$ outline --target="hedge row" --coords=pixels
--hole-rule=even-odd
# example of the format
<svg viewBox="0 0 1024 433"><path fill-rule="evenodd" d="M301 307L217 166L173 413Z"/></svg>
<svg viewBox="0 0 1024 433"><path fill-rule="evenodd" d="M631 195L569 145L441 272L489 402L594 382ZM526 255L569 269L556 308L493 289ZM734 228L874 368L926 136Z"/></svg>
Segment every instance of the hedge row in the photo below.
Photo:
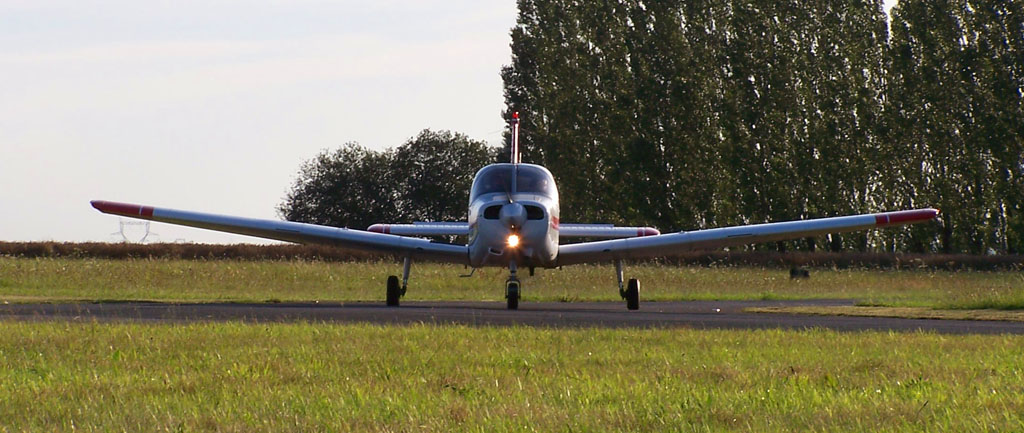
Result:
<svg viewBox="0 0 1024 433"><path fill-rule="evenodd" d="M152 244L106 243L9 242L0 242L0 255L14 257L39 258L170 259L204 260L316 260L337 262L348 261L371 261L393 259L390 255L364 253L323 245L299 245L289 244L267 245L237 244L230 245L162 243ZM851 252L838 253L828 252L754 252L694 251L651 262L672 265L725 266L752 266L776 268L806 267L825 268L929 269L952 270L1024 270L1024 255L968 255L869 253Z"/></svg>

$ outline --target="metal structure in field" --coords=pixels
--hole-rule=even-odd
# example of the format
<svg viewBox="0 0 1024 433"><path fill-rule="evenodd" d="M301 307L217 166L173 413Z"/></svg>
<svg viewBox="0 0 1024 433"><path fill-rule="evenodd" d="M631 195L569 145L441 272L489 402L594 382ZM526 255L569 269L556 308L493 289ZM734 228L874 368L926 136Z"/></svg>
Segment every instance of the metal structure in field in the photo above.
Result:
<svg viewBox="0 0 1024 433"><path fill-rule="evenodd" d="M138 243L143 244L151 241L150 236L160 237L158 234L151 232L151 221L128 221L123 219L119 219L119 231L111 233L111 236L120 237L119 241L125 243ZM141 236L136 236L136 231L141 231ZM129 234L133 235L130 238Z"/></svg>
<svg viewBox="0 0 1024 433"><path fill-rule="evenodd" d="M387 277L386 304L396 306L407 291L412 261L424 259L462 264L475 268L486 266L508 267L510 273L504 287L508 308L517 310L522 288L518 275L518 269L550 268L581 263L610 262L615 264L619 292L630 310L639 309L639 280L624 280L622 260L667 256L687 250L717 248L916 223L934 219L939 212L932 208L721 228L664 234L651 227L625 227L608 225L560 223L558 191L551 173L539 165L521 163L518 145L518 112L510 122L512 137L510 163L488 165L477 172L470 192L467 222L455 222L400 224L373 224L366 231L285 221L263 220L95 200L91 205L104 213L291 242L331 244L358 250L392 253L404 259L402 280L394 275ZM434 242L423 237L455 235L467 238L465 245ZM572 238L603 239L572 243L560 242Z"/></svg>

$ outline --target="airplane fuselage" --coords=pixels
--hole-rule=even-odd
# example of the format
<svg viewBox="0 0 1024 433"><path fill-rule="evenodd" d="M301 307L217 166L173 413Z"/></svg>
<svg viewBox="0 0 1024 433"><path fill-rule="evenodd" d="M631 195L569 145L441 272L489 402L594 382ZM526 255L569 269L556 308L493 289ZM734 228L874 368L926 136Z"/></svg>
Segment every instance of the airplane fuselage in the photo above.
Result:
<svg viewBox="0 0 1024 433"><path fill-rule="evenodd" d="M515 266L536 267L554 267L557 259L559 235L559 215L558 194L553 177L547 169L537 164L490 164L477 172L470 195L468 218L470 232L468 241L470 265L474 267L487 266L508 266L513 262Z"/></svg>

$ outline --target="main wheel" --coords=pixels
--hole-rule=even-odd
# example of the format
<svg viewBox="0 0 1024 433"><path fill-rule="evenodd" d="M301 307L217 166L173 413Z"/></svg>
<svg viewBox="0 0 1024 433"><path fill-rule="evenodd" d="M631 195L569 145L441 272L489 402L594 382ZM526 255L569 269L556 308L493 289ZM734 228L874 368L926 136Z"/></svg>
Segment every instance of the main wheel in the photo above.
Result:
<svg viewBox="0 0 1024 433"><path fill-rule="evenodd" d="M629 279L626 291L624 296L626 300L628 310L639 310L639 281L636 279Z"/></svg>
<svg viewBox="0 0 1024 433"><path fill-rule="evenodd" d="M387 281L386 304L388 306L399 306L399 300L402 295L398 277L393 275L388 277Z"/></svg>
<svg viewBox="0 0 1024 433"><path fill-rule="evenodd" d="M517 310L520 296L520 281L513 279L511 279L506 282L506 288L507 308L510 310Z"/></svg>

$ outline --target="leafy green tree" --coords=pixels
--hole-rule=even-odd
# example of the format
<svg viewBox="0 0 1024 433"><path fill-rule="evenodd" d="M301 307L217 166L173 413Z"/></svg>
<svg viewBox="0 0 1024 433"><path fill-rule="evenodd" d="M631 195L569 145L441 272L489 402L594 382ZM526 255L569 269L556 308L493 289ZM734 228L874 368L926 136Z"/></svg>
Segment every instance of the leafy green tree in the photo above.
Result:
<svg viewBox="0 0 1024 433"><path fill-rule="evenodd" d="M363 229L374 223L400 221L402 216L399 210L399 187L391 167L394 156L392 151L377 152L353 143L348 143L333 151L324 151L302 165L295 182L278 208L279 213L285 220L315 224Z"/></svg>
<svg viewBox="0 0 1024 433"><path fill-rule="evenodd" d="M886 38L885 15L878 0L870 0L837 5L830 2L764 1L732 2L717 24L726 38L716 62L723 69L722 94L715 111L723 138L718 148L724 169L734 177L729 183L735 191L738 223L751 223L831 216L871 210L874 205L870 187L875 174L873 149L877 144L876 133L881 118L880 91L884 70L882 45ZM867 248L867 238L860 234L847 239L847 246ZM796 244L801 247L814 249L819 240L811 238ZM843 247L842 237L830 237L832 250Z"/></svg>
<svg viewBox="0 0 1024 433"><path fill-rule="evenodd" d="M893 10L890 83L886 100L891 126L889 130L898 160L894 168L907 205L929 204L939 207L944 212L938 226L913 228L906 242L914 249L934 245L942 252L982 253L989 250L1008 251L1019 245L1019 230L1015 224L1020 217L1021 156L1021 90L1022 46L1021 6L1004 2L953 0L941 1L904 0Z"/></svg>
<svg viewBox="0 0 1024 433"><path fill-rule="evenodd" d="M544 165L552 172L559 186L562 199L563 220L599 220L616 221L614 211L590 204L605 201L610 195L608 169L601 157L601 141L593 139L595 133L594 114L600 101L594 100L593 77L588 69L594 63L589 54L594 47L584 36L581 10L591 10L600 6L596 3L576 3L566 0L521 0L517 26L512 30L513 64L503 70L503 78L506 84L506 98L509 108L506 117L516 110L522 115L520 142L523 160ZM507 150L501 156L507 160Z"/></svg>
<svg viewBox="0 0 1024 433"><path fill-rule="evenodd" d="M970 15L967 21L971 29L969 40L977 46L979 65L975 72L980 94L979 103L985 108L978 113L979 129L976 134L992 155L992 193L988 200L991 247L997 251L1015 254L1024 253L1024 3L1010 1L982 0L970 2Z"/></svg>
<svg viewBox="0 0 1024 433"><path fill-rule="evenodd" d="M425 130L394 150L392 156L390 173L396 188L397 203L402 221L464 221L467 217L469 194L474 176L478 170L496 159L499 149L488 146L485 142L473 140L463 134L441 131Z"/></svg>
<svg viewBox="0 0 1024 433"><path fill-rule="evenodd" d="M394 150L374 151L351 142L334 151L325 151L303 164L295 182L278 211L286 220L334 226L364 229L373 223L406 223L416 221L456 221L465 219L470 186L476 171L494 160L496 149L458 133L425 130Z"/></svg>
<svg viewBox="0 0 1024 433"><path fill-rule="evenodd" d="M523 113L522 142L524 160L545 164L557 178L563 198L563 217L568 220L623 222L658 225L664 229L701 227L714 219L710 212L695 212L712 200L718 182L705 180L719 172L709 165L714 161L703 138L715 136L703 118L710 104L702 103L701 75L693 69L709 67L697 57L686 53L691 50L678 9L681 2L643 4L635 2L586 2L521 0L518 24L513 30L513 62L503 70L509 113L516 111ZM702 155L708 164L693 158Z"/></svg>
<svg viewBox="0 0 1024 433"><path fill-rule="evenodd" d="M799 205L798 218L824 217L881 210L886 193L873 187L878 182L879 144L878 134L883 124L881 94L884 84L884 47L888 36L886 17L879 0L864 0L840 4L826 1L801 2L793 6L799 11L780 11L794 44L789 52L796 99L789 122L792 126L787 138L793 141L792 157L797 175L792 199ZM828 236L830 250L837 251L843 248L866 249L871 233L857 233L844 236ZM807 239L807 246L814 249L816 239Z"/></svg>
<svg viewBox="0 0 1024 433"><path fill-rule="evenodd" d="M620 134L620 144L610 160L617 169L620 184L631 189L617 191L617 196L631 205L624 219L654 224L666 230L697 229L722 224L721 209L716 203L722 200L720 187L725 176L716 149L720 142L719 126L713 108L721 77L716 63L706 61L723 42L719 36L709 35L706 26L712 21L719 2L666 1L634 6L628 10L629 17L622 43L625 49L620 56L626 59L619 81L625 83L614 107L614 119L609 129Z"/></svg>
<svg viewBox="0 0 1024 433"><path fill-rule="evenodd" d="M544 115L539 111L542 106L535 102L540 98L539 89L540 66L538 62L541 54L543 39L537 35L534 22L539 19L534 0L519 0L518 25L511 30L512 48L512 64L502 67L501 74L504 85L504 94L507 108L502 117L507 120L512 118L513 113L520 112L522 117L520 140L520 149L523 161L544 164L547 160L536 140L540 133L539 126L543 123ZM510 158L510 135L506 132L504 145L498 156L497 162L508 162Z"/></svg>
<svg viewBox="0 0 1024 433"><path fill-rule="evenodd" d="M1024 251L1024 115L1021 102L1024 95L1024 14L1021 3L992 0L902 0L894 11L891 39L881 0L857 0L840 4L821 0L668 0L656 2L619 1L519 0L519 18L512 32L512 64L502 70L509 116L514 110L523 113L522 149L526 160L547 165L560 184L565 219L653 224L667 231L929 206L943 208L942 222L876 233L860 233L772 245L814 249L825 240L833 251L846 248L953 252Z"/></svg>

